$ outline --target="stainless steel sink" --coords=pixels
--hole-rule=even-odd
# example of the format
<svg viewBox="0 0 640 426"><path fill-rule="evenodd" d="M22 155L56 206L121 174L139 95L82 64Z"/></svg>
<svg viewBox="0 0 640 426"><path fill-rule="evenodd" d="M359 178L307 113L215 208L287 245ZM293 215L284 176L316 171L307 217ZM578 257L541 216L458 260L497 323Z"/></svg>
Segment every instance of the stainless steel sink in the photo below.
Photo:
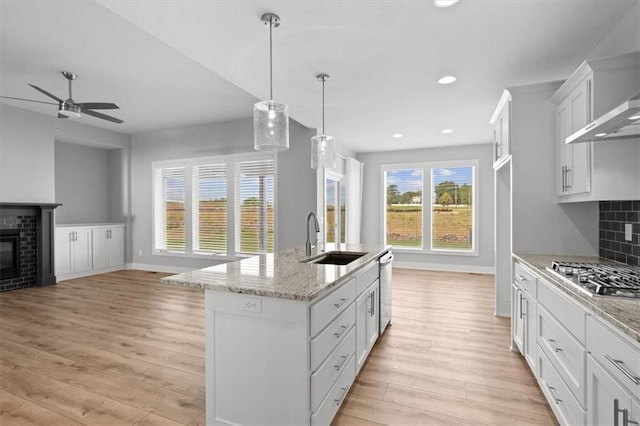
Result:
<svg viewBox="0 0 640 426"><path fill-rule="evenodd" d="M354 261L367 254L366 252L359 252L337 251L329 251L313 257L300 261L303 263L328 264L337 265L346 265Z"/></svg>

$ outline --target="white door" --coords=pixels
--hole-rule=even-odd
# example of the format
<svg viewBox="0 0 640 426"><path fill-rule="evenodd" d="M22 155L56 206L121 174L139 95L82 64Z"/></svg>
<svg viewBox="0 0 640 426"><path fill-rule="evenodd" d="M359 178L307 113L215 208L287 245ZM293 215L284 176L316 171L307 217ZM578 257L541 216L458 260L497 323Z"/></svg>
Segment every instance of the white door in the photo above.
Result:
<svg viewBox="0 0 640 426"><path fill-rule="evenodd" d="M623 425L623 410L628 410L628 415L633 416L632 410L631 397L598 363L589 356L587 358L587 367L588 383L587 390L588 394L587 407L587 423L592 426ZM636 422L638 419L632 417Z"/></svg>
<svg viewBox="0 0 640 426"><path fill-rule="evenodd" d="M369 305L367 311L367 344L368 352L374 345L379 335L379 284L376 279L374 286L370 287L368 292L369 296Z"/></svg>
<svg viewBox="0 0 640 426"><path fill-rule="evenodd" d="M109 242L108 238L109 234L109 229L103 228L97 228L92 230L93 244L92 242L93 255L93 268L96 269L106 268L109 264L108 257L108 246Z"/></svg>
<svg viewBox="0 0 640 426"><path fill-rule="evenodd" d="M54 255L55 259L55 275L63 275L71 273L73 269L71 254L72 236L72 231L67 228L56 228L55 233L55 251Z"/></svg>
<svg viewBox="0 0 640 426"><path fill-rule="evenodd" d="M368 317L368 309L370 305L369 291L364 291L356 300L356 350L357 372L360 370L366 359L368 351L368 335L367 331Z"/></svg>
<svg viewBox="0 0 640 426"><path fill-rule="evenodd" d="M346 186L342 175L335 173L327 173L325 180L324 228L325 242L338 244L346 242L346 204L347 200L346 193Z"/></svg>
<svg viewBox="0 0 640 426"><path fill-rule="evenodd" d="M92 233L90 228L86 229L80 228L75 230L75 236L73 244L73 256L74 272L82 272L92 270Z"/></svg>
<svg viewBox="0 0 640 426"><path fill-rule="evenodd" d="M109 266L116 266L124 264L124 228L114 228L110 229L108 249L108 256Z"/></svg>

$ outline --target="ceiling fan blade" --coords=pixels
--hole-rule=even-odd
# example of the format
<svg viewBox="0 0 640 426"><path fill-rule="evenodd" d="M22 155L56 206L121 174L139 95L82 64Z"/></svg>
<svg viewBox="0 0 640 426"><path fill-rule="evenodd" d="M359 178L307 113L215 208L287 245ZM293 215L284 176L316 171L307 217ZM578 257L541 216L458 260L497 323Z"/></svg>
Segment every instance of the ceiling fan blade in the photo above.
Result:
<svg viewBox="0 0 640 426"><path fill-rule="evenodd" d="M68 116L58 113L57 118L66 119L68 118Z"/></svg>
<svg viewBox="0 0 640 426"><path fill-rule="evenodd" d="M92 116L116 123L121 124L119 123L123 123L123 121L117 118L91 110L87 110L83 109L82 112Z"/></svg>
<svg viewBox="0 0 640 426"><path fill-rule="evenodd" d="M78 106L82 109L119 109L119 108L116 104L110 103L76 103L77 107Z"/></svg>
<svg viewBox="0 0 640 426"><path fill-rule="evenodd" d="M57 103L48 102L42 101L34 100L22 98L13 97L5 96L0 96L0 98L2 98L14 100L18 100L32 102L45 104L56 105L60 105Z"/></svg>
<svg viewBox="0 0 640 426"><path fill-rule="evenodd" d="M37 90L51 98L59 102L63 102L63 100L54 95L39 87L31 84L28 85Z"/></svg>

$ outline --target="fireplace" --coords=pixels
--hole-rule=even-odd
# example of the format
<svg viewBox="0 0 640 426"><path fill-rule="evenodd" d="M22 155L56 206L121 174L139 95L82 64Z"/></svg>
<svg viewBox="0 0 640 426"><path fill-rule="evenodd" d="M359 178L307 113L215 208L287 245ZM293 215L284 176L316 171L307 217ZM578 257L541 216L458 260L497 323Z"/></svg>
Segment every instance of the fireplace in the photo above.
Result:
<svg viewBox="0 0 640 426"><path fill-rule="evenodd" d="M46 286L56 284L56 278L54 272L54 209L61 204L55 203L14 203L0 202L0 292L35 286Z"/></svg>
<svg viewBox="0 0 640 426"><path fill-rule="evenodd" d="M21 276L20 275L20 231L16 229L0 229L0 280L4 280Z"/></svg>

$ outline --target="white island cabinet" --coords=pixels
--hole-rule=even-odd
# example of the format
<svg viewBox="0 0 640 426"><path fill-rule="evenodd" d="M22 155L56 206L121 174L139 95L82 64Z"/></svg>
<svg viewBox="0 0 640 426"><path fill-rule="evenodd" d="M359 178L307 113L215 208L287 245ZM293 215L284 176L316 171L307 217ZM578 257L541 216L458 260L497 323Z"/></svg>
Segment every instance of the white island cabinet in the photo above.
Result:
<svg viewBox="0 0 640 426"><path fill-rule="evenodd" d="M162 279L165 284L205 288L206 366L206 417L208 425L329 425L348 393L359 369L377 340L379 331L379 276L378 259L389 250L382 246L347 245L339 249L343 251L366 252L364 256L344 266L300 262L305 259L304 250L300 248L255 257Z"/></svg>

